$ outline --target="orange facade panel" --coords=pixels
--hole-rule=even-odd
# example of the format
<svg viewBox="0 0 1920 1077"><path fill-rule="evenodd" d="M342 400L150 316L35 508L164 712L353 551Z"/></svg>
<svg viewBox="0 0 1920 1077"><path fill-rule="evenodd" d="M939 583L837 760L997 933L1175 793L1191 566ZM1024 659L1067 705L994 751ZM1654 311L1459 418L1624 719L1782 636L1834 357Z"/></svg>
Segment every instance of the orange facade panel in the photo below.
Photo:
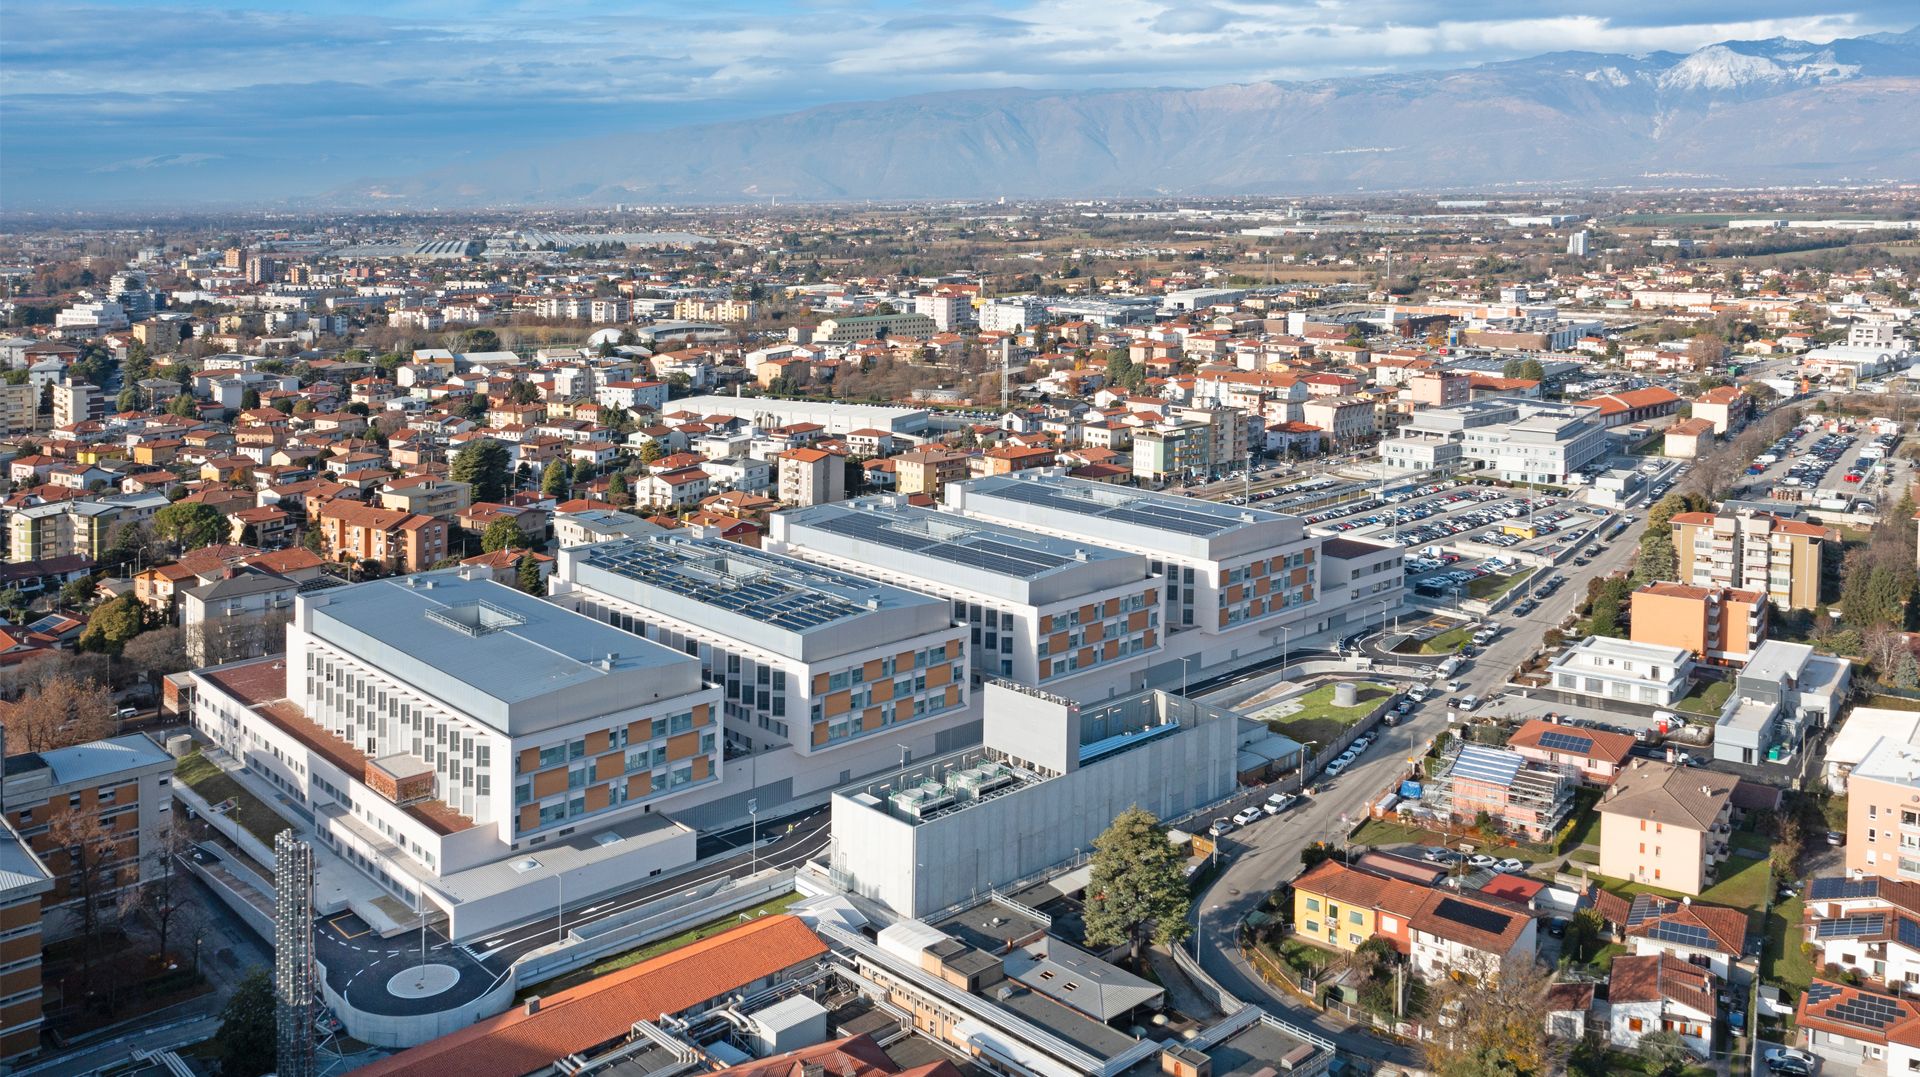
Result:
<svg viewBox="0 0 1920 1077"><path fill-rule="evenodd" d="M625 761L623 753L610 753L596 757L594 775L596 781L606 781L611 780L623 773L625 768Z"/></svg>
<svg viewBox="0 0 1920 1077"><path fill-rule="evenodd" d="M538 772L534 775L533 786L533 795L538 799L565 791L567 787L567 768L563 766Z"/></svg>

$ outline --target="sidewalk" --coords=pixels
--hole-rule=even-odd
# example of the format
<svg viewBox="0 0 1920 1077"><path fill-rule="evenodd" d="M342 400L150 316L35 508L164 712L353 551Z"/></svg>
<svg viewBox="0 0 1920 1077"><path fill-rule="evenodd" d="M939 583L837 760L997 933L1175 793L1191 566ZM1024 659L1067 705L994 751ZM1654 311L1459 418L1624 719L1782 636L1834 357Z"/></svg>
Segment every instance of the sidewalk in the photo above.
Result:
<svg viewBox="0 0 1920 1077"><path fill-rule="evenodd" d="M1167 993L1167 998L1173 1009L1199 1022L1204 1022L1220 1016L1216 1008L1201 995L1169 954L1155 946L1145 950L1155 976Z"/></svg>

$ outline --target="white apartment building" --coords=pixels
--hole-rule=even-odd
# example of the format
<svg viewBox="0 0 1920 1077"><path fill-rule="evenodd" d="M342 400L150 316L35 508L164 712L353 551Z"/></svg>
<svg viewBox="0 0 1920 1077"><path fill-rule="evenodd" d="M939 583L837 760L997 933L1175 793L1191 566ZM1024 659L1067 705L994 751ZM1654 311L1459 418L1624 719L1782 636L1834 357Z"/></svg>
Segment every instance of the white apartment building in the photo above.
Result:
<svg viewBox="0 0 1920 1077"><path fill-rule="evenodd" d="M774 514L764 547L950 600L955 618L968 626L974 666L980 673L1048 687L1069 681L1079 693L1107 694L1130 685L1130 676L1161 648L1162 587L1142 556L910 505L902 495L883 495Z"/></svg>
<svg viewBox="0 0 1920 1077"><path fill-rule="evenodd" d="M1398 436L1380 442L1380 456L1387 469L1402 471L1455 471L1471 467L1486 468L1507 481L1563 483L1568 475L1604 457L1609 450L1606 430L1597 407L1512 397L1500 397L1420 410L1400 430Z"/></svg>
<svg viewBox="0 0 1920 1077"><path fill-rule="evenodd" d="M479 571L455 569L364 583L298 597L285 655L194 671L192 720L196 730L309 811L320 843L353 862L401 901L439 911L455 939L511 924L550 905L537 883L562 875L567 892L587 896L691 862L695 832L656 813L662 806L719 781L721 690L704 684L699 660L486 579Z"/></svg>
<svg viewBox="0 0 1920 1077"><path fill-rule="evenodd" d="M131 324L131 318L119 302L101 301L76 303L55 314L55 329L70 331L82 335L94 335L128 328Z"/></svg>
<svg viewBox="0 0 1920 1077"><path fill-rule="evenodd" d="M719 539L701 539L672 532L563 550L550 587L552 601L699 659L705 680L721 687L725 738L740 753L789 744L804 757L830 752L865 738L891 739L907 724L960 717L968 710L965 628L953 624L948 601Z"/></svg>
<svg viewBox="0 0 1920 1077"><path fill-rule="evenodd" d="M949 332L972 322L971 297L964 295L949 295L921 294L913 296L913 312L931 317L937 329L943 332Z"/></svg>
<svg viewBox="0 0 1920 1077"><path fill-rule="evenodd" d="M1583 639L1554 658L1549 667L1553 687L1559 691L1594 697L1671 707L1688 694L1694 657L1687 648L1594 636Z"/></svg>

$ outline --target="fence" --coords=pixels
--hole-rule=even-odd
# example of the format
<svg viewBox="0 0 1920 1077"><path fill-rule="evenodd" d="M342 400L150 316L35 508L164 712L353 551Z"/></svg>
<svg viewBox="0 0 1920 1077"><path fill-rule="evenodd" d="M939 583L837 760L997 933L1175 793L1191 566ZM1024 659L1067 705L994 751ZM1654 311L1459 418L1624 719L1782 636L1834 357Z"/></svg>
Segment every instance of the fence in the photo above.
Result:
<svg viewBox="0 0 1920 1077"><path fill-rule="evenodd" d="M1338 1016L1375 1031L1414 1041L1431 1038L1431 1031L1419 1022L1399 1021L1378 1016L1370 1012L1324 996L1285 966L1282 962L1276 961L1257 946L1247 946L1243 939L1240 950L1249 965L1269 984L1292 992L1320 1011ZM1343 957L1327 969L1326 982L1351 968L1351 959Z"/></svg>

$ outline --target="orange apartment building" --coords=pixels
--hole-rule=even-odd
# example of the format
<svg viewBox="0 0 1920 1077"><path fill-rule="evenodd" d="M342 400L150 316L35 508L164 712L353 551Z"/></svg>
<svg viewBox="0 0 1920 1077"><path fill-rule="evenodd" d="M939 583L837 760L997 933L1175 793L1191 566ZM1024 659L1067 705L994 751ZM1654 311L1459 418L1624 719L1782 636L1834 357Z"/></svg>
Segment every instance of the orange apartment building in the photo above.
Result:
<svg viewBox="0 0 1920 1077"><path fill-rule="evenodd" d="M1697 659L1718 664L1745 664L1769 634L1771 604L1764 591L1715 586L1698 586L1669 582L1653 582L1633 592L1631 607L1631 641L1689 649Z"/></svg>
<svg viewBox="0 0 1920 1077"><path fill-rule="evenodd" d="M0 819L0 1069L10 1070L33 1056L39 1050L42 1019L42 900L53 888L53 876L27 842L5 819Z"/></svg>
<svg viewBox="0 0 1920 1077"><path fill-rule="evenodd" d="M1774 605L1784 609L1809 609L1819 604L1823 561L1828 547L1838 543L1838 532L1818 525L1757 512L1719 513L1692 512L1676 514L1671 521L1680 582L1694 585L1763 590Z"/></svg>
<svg viewBox="0 0 1920 1077"><path fill-rule="evenodd" d="M444 519L392 509L378 508L347 499L334 499L321 507L315 521L327 559L337 561L374 561L394 571L410 573L425 570L448 555L448 525Z"/></svg>

